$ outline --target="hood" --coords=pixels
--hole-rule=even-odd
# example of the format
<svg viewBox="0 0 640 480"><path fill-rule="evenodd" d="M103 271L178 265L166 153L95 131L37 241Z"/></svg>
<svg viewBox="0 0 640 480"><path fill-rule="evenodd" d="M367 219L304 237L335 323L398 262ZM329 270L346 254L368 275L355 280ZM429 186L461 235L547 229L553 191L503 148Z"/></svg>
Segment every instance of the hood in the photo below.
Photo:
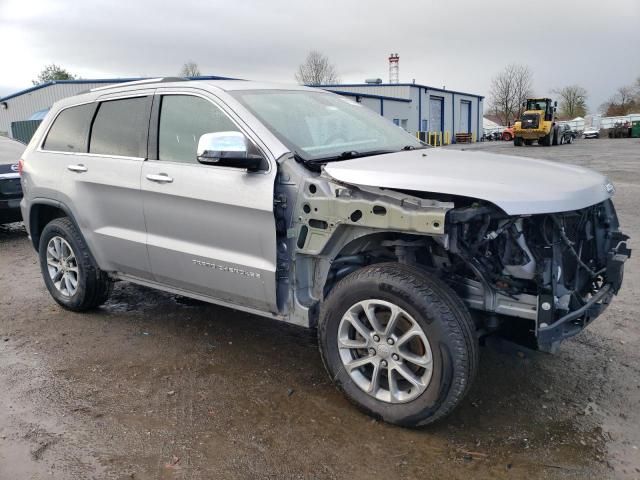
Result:
<svg viewBox="0 0 640 480"><path fill-rule="evenodd" d="M476 151L465 151L436 148L430 149L400 152L329 163L324 168L325 172L336 180L355 185L456 195L484 200L492 203L510 215L538 214L576 210L607 200L613 193L613 186L606 177L598 173L581 167L542 160Z"/></svg>

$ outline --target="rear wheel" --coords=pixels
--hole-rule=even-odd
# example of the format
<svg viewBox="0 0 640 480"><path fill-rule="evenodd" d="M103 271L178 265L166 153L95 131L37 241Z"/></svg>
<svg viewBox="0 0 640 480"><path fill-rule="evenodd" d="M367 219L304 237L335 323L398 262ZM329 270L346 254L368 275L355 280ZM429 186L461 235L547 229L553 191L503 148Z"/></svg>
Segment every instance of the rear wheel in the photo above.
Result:
<svg viewBox="0 0 640 480"><path fill-rule="evenodd" d="M405 426L422 426L436 421L451 412L460 402L471 385L477 368L478 356L474 325L466 307L447 285L415 268L395 263L385 263L370 266L352 273L337 284L323 303L318 331L320 351L327 371L337 386L354 404L367 413L388 422Z"/></svg>
<svg viewBox="0 0 640 480"><path fill-rule="evenodd" d="M106 301L111 292L112 284L106 273L102 272L95 263L84 240L71 220L65 217L56 219L47 224L41 234L39 246L39 256L42 275L48 290L56 302L67 309L75 311L84 311L98 306Z"/></svg>

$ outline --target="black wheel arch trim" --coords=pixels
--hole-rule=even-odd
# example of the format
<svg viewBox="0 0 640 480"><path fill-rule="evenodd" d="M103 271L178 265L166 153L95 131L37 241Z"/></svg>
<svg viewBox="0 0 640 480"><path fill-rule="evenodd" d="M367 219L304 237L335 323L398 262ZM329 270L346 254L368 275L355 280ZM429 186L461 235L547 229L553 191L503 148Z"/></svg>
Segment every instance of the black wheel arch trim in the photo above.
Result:
<svg viewBox="0 0 640 480"><path fill-rule="evenodd" d="M37 219L37 216L33 214L34 208L40 205L44 205L56 208L64 212L66 217L68 217L85 241L86 244L86 240L70 208L62 202L44 197L42 198L35 198L30 202L29 211L29 233L32 244L36 251L38 251L41 231L34 233ZM92 258L95 262L95 258L92 253L87 243L87 247Z"/></svg>

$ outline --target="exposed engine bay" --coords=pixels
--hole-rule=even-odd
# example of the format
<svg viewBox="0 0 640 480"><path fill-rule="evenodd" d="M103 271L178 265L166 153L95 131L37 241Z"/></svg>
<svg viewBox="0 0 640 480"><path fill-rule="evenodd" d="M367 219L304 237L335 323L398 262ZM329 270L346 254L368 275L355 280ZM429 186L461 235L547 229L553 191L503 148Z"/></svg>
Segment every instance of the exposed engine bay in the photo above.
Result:
<svg viewBox="0 0 640 480"><path fill-rule="evenodd" d="M561 340L578 332L602 311L621 286L623 272L622 265L631 253L626 244L627 236L618 231L618 222L612 202L608 201L573 212L513 217L506 216L494 207L478 204L448 212L450 242L448 252L433 252L433 259L445 258L452 263L439 265L446 279L470 306L499 315L506 315L533 320L530 333L537 339L537 348L552 350Z"/></svg>

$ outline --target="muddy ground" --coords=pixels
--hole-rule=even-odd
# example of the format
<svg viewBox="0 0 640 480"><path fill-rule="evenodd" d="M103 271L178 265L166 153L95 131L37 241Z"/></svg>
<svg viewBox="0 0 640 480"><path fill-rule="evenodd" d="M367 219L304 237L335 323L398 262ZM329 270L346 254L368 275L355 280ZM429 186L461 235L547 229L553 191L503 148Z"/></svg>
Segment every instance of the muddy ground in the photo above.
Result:
<svg viewBox="0 0 640 480"><path fill-rule="evenodd" d="M640 478L640 302L640 254L627 263L625 287L610 309L583 333L565 343L556 355L533 352L494 339L481 348L480 376L462 406L445 421L424 430L407 430L377 422L358 412L331 385L319 359L314 333L220 307L192 303L173 296L120 282L108 304L93 313L75 314L62 310L49 296L40 277L36 256L20 224L0 228L0 479L98 479L321 478ZM543 157L590 166L607 173L617 186L616 203L624 229L635 239L640 238L640 140L611 140L601 139L557 147L514 147L508 143L489 143L472 147L499 152Z"/></svg>

